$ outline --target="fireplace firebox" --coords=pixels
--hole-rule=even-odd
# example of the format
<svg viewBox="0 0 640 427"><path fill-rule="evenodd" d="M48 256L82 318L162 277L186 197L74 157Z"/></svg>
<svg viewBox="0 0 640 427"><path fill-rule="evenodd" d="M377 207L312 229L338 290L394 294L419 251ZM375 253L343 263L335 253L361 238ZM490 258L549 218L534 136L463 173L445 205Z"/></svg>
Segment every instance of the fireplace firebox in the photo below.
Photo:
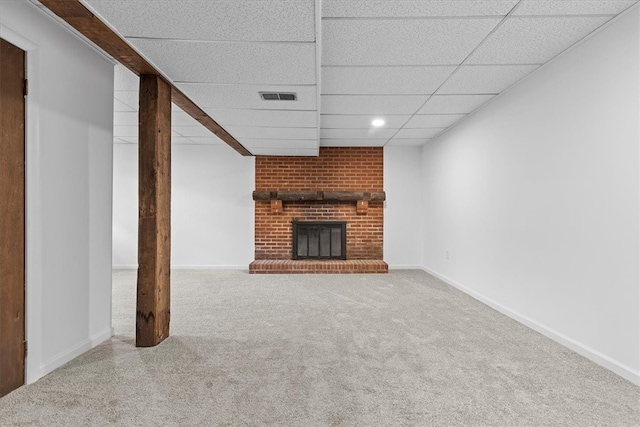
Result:
<svg viewBox="0 0 640 427"><path fill-rule="evenodd" d="M346 221L300 221L292 220L293 250L293 260L308 259L329 259L346 260Z"/></svg>

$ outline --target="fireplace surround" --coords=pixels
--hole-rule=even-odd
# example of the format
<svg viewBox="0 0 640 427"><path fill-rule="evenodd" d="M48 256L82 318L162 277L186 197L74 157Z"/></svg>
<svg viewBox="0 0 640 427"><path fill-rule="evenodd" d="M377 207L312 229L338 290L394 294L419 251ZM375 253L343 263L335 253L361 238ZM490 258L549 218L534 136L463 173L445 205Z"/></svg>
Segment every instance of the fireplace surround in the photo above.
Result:
<svg viewBox="0 0 640 427"><path fill-rule="evenodd" d="M255 207L255 259L248 268L251 273L374 273L385 272L389 269L383 259L383 216L385 195L383 185L383 149L379 147L321 147L319 157L259 156L255 157L255 189L253 196ZM293 240L294 224L306 222L346 222L345 249L341 253L341 259L330 259L324 256L313 256L314 259L301 259L297 248L294 256Z"/></svg>

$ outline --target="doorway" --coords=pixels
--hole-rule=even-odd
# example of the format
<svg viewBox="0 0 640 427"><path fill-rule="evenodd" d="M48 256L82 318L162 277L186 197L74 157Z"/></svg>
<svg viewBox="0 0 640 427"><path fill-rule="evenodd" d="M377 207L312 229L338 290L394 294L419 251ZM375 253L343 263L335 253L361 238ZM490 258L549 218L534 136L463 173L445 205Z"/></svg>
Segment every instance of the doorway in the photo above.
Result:
<svg viewBox="0 0 640 427"><path fill-rule="evenodd" d="M25 52L0 38L0 214L0 396L4 396L24 384L26 348L25 333L25 102L26 90L25 65Z"/></svg>

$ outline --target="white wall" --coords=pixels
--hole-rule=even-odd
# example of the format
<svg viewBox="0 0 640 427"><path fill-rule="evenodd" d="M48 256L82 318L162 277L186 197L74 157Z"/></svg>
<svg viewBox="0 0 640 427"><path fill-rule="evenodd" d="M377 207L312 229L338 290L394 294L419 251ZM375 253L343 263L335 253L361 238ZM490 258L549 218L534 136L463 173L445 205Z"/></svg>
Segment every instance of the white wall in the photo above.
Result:
<svg viewBox="0 0 640 427"><path fill-rule="evenodd" d="M445 279L638 384L640 367L639 264L639 166L640 68L639 7L634 8L602 31L544 67L423 149L422 169L424 200L424 266Z"/></svg>
<svg viewBox="0 0 640 427"><path fill-rule="evenodd" d="M384 148L384 187L386 194L386 198L384 214L384 260L389 264L390 268L419 268L422 264L422 247L421 236L422 232L420 183L421 179L421 147L401 147L389 146Z"/></svg>
<svg viewBox="0 0 640 427"><path fill-rule="evenodd" d="M227 146L186 145L174 144L172 148L172 264L174 268L246 268L253 259L254 205L251 196L254 186L254 158L241 156ZM384 177L387 200L385 212L384 258L392 268L415 268L421 265L421 234L406 224L420 224L420 191L420 147L386 147L385 152ZM137 145L115 144L114 149L113 264L115 268L133 268L137 266Z"/></svg>
<svg viewBox="0 0 640 427"><path fill-rule="evenodd" d="M173 268L234 268L247 269L254 258L254 203L251 196L254 186L254 158L242 156L226 145L189 145L173 144L172 149L172 245L171 263ZM131 144L114 144L114 197L113 262L114 268L137 268L137 188L138 146Z"/></svg>
<svg viewBox="0 0 640 427"><path fill-rule="evenodd" d="M111 336L111 221L113 94L113 63L77 39L27 1L12 0L0 2L0 36L27 51L27 70L30 92L27 101L27 234L26 332L29 349L27 360L27 382L32 382Z"/></svg>
<svg viewBox="0 0 640 427"><path fill-rule="evenodd" d="M254 203L250 195L254 189L254 158L241 156L227 146L186 145L173 144L172 151L172 264L174 268L186 267L217 268L247 268L254 256ZM421 234L407 224L420 224L420 183L420 147L386 147L384 155L384 184L387 195L385 214L384 258L392 268L418 268L421 264ZM137 264L137 145L116 144L114 150L113 264L115 268L134 268Z"/></svg>

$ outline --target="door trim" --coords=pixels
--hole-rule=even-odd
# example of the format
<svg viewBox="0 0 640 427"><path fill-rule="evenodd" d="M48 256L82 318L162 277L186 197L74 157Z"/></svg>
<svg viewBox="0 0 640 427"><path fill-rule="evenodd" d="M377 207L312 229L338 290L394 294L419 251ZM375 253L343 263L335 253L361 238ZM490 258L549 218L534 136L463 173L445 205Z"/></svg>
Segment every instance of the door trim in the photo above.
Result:
<svg viewBox="0 0 640 427"><path fill-rule="evenodd" d="M0 38L3 54L7 55L7 61L3 63L3 93L6 97L7 117L2 123L8 127L3 130L9 138L1 148L6 158L2 161L7 170L3 174L3 216L3 240L2 251L6 259L2 261L3 280L2 293L7 299L7 308L2 310L2 338L4 347L2 352L3 364L1 375L6 375L2 380L0 395L6 395L26 384L26 215L26 77L26 52L4 38Z"/></svg>
<svg viewBox="0 0 640 427"><path fill-rule="evenodd" d="M40 169L40 145L38 127L40 89L39 84L39 71L40 55L38 46L17 32L0 23L0 37L26 52L25 68L26 76L29 81L29 94L25 100L25 158L26 162L25 177L25 338L29 343L29 349L25 359L25 384L31 384L43 376L45 372L42 368L42 294L43 288L41 243L42 230L41 226L43 217L39 201L42 195Z"/></svg>

